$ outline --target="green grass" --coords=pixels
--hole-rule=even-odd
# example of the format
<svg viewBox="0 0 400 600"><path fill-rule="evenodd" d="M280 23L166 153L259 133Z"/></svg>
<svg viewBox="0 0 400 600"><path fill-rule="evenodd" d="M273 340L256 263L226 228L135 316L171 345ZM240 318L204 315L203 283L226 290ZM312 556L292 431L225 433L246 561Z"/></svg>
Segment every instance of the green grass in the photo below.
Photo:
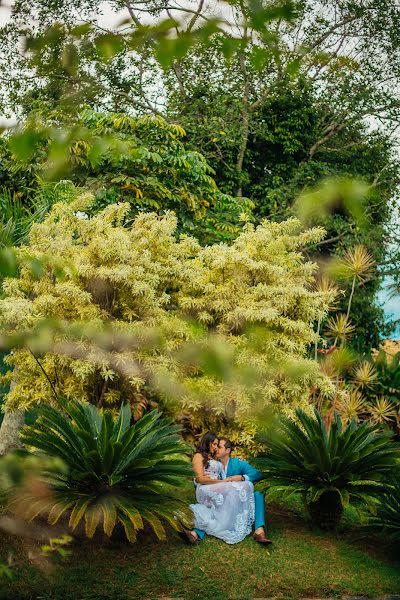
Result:
<svg viewBox="0 0 400 600"><path fill-rule="evenodd" d="M269 534L275 542L269 549L259 546L250 537L239 545L229 546L218 540L209 538L193 547L184 546L180 539L172 534L167 542L158 542L150 535L145 535L133 546L100 538L95 542L79 541L72 546L72 556L64 560L53 561L52 566L32 563L22 558L30 549L29 543L3 538L0 542L0 557L4 560L13 546L16 557L24 564L15 568L13 581L1 581L0 596L1 600L114 600L170 598L181 598L187 600L211 600L219 597L232 599L269 598L281 599L339 597L344 595L375 596L400 592L400 563L396 562L378 539L355 539L360 530L345 531L338 540L335 536L311 531L300 517L277 506L269 511L270 521Z"/></svg>

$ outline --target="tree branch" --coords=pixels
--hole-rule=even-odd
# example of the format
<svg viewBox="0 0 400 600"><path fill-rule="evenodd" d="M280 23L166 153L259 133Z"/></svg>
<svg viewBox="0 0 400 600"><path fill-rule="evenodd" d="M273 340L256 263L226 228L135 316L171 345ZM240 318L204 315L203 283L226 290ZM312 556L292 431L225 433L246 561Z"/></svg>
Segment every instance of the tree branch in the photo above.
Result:
<svg viewBox="0 0 400 600"><path fill-rule="evenodd" d="M203 8L204 2L204 0L200 0L197 10L190 21L188 26L187 28L187 32L189 32L192 30L198 19L201 15L201 12Z"/></svg>
<svg viewBox="0 0 400 600"><path fill-rule="evenodd" d="M301 165L311 160L320 147L337 133L344 129L347 123L343 123L339 125L339 124L333 121L325 130L325 135L320 139L316 142L313 145L309 150L307 158L302 160Z"/></svg>
<svg viewBox="0 0 400 600"><path fill-rule="evenodd" d="M243 93L241 107L242 127L241 140L236 165L237 170L240 176L242 174L244 158L247 147L249 134L249 84L246 69L246 64L243 49L239 54L239 60L240 68L243 78ZM242 186L240 182L237 192L237 196L242 198ZM245 25L243 31L243 38L247 37L247 25ZM243 5L241 10L244 12Z"/></svg>
<svg viewBox="0 0 400 600"><path fill-rule="evenodd" d="M360 15L356 16L352 15L354 16L349 16L342 20L334 24L322 35L313 43L306 54L306 55L319 46L336 31L345 25L354 21L362 17Z"/></svg>
<svg viewBox="0 0 400 600"><path fill-rule="evenodd" d="M39 360L32 351L28 348L28 350L40 368L48 382L50 386L56 401L58 402L59 400L58 395L54 386L47 373Z"/></svg>
<svg viewBox="0 0 400 600"><path fill-rule="evenodd" d="M132 7L130 3L129 2L125 2L125 5L128 11L130 16L133 21L137 26L141 26L141 23L137 16L136 16Z"/></svg>
<svg viewBox="0 0 400 600"><path fill-rule="evenodd" d="M347 235L350 231L350 227L348 230L342 232L336 236L335 236L331 238L325 239L310 246L308 247L317 247L335 242L341 239Z"/></svg>

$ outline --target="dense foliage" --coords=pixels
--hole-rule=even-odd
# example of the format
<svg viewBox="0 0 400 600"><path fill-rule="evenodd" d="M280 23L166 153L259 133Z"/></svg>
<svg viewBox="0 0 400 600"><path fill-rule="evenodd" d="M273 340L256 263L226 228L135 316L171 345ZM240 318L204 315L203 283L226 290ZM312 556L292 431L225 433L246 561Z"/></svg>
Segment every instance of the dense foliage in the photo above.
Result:
<svg viewBox="0 0 400 600"><path fill-rule="evenodd" d="M334 110L327 100L322 103L312 81L303 77L294 81L285 80L274 89L252 115L242 169L239 174L236 164L238 124L231 114L235 110L239 120L241 103L222 91L203 87L203 83L199 81L200 91L194 104L190 103L181 116L179 109L174 114L186 129L190 145L200 149L215 167L219 187L229 193L236 193L239 186L243 195L253 199L255 216L279 221L292 215L295 208L295 200L302 192L313 189L324 178L346 177L364 179L368 184L363 206L364 220L360 223L346 206L340 193L326 215L322 211L317 220L327 231L326 239L310 248L313 258L323 265L333 255L342 255L351 246L362 243L369 249L378 265L386 260L390 235L387 229L396 195L399 167L392 143L386 134L370 130L363 122L356 122L341 129L314 151L310 152L320 138L329 118L335 119ZM381 282L376 272L361 286L357 285L352 316L357 333L352 344L362 352L378 346L381 335L390 332L385 324L383 313L375 298ZM393 241L392 251L398 242ZM219 94L217 103L215 94Z"/></svg>
<svg viewBox="0 0 400 600"><path fill-rule="evenodd" d="M91 207L92 214L115 202L130 202L131 216L146 210L162 213L173 209L178 219L178 231L194 235L203 242L232 239L239 231L238 221L250 219L252 203L220 192L213 178L214 172L200 153L186 148L183 139L186 133L180 126L168 123L160 117L148 116L134 118L124 114L101 113L86 110L78 115L64 117L61 112L37 111L31 115L19 134L10 139L2 138L0 146L1 161L0 174L0 185L5 186L8 195L0 199L8 210L3 217L5 229L27 213L32 222L40 207L39 200L47 200L48 206L57 187L44 186L42 179L46 177L56 180L65 177L93 192L96 200Z"/></svg>
<svg viewBox="0 0 400 600"><path fill-rule="evenodd" d="M267 453L255 459L255 464L263 473L264 479L259 485L268 492L269 496L287 498L297 493L302 496L308 509L312 522L325 529L333 529L339 524L344 508L351 502L356 504L371 503L385 491L393 470L398 462L400 448L391 441L391 434L378 432L374 426L367 422L359 425L353 420L344 428L337 413L329 429L317 410L314 417L310 417L304 411L296 410L297 421L280 417L278 425L278 432L261 438L267 449Z"/></svg>
<svg viewBox="0 0 400 600"><path fill-rule="evenodd" d="M357 333L352 343L362 352L378 345L380 335L390 333L375 297L384 272L397 278L399 252L396 219L390 220L396 200L399 165L395 149L399 102L392 85L400 72L399 10L390 0L359 2L334 2L330 10L322 2L278 2L272 7L263 2L234 1L219 12L219 5L189 3L188 7L177 7L174 2L153 2L140 6L91 0L36 2L18 1L8 24L0 32L0 45L10 77L4 76L3 106L26 115L36 106L48 115L60 111L72 121L85 106L138 115L163 117L186 128L191 149L200 151L215 171L220 190L234 196L249 196L256 204L256 216L279 220L289 217L296 194L329 175L363 176L368 183L367 221L361 229L338 197L333 213L322 223L328 232L327 239L311 248L322 263L332 253L342 253L355 243L364 243L374 255L378 268L370 279L357 287L352 314ZM98 151L70 130L56 137L58 151L72 134L75 156L87 177L107 182L99 206L119 197L121 185L134 206L158 210L166 205L177 212L179 226L206 241L233 238L238 215L243 211L238 201L224 195L207 197L184 186L184 191L163 182L183 165L168 159L161 177L154 181L150 174L143 186L136 169L143 160L119 159L93 162ZM102 116L100 122L113 132L118 121L118 140L127 134L126 123L129 119L118 114L117 118ZM103 30L101 15L104 8L115 15ZM147 154L143 162L152 172L160 166ZM118 27L117 11L125 18L124 27ZM23 34L25 42L16 47L15 41ZM104 167L115 180L110 185ZM197 216L207 217L199 226ZM24 178L30 166L19 173ZM115 175L116 162L121 172Z"/></svg>
<svg viewBox="0 0 400 600"><path fill-rule="evenodd" d="M332 392L333 384L321 374L317 363L306 357L307 346L317 338L312 323L325 316L331 293L311 289L316 265L304 261L299 249L321 238L323 231L318 228L303 231L299 222L294 219L278 224L265 221L256 228L249 224L231 245L218 244L203 247L192 237L175 238L176 220L172 213L159 218L155 213L143 213L127 224L130 204L114 204L90 219L82 212L94 198L86 193L67 203L56 204L43 223L32 226L29 245L17 249L17 257L46 262L40 272L34 272L23 262L18 277L4 280L4 295L0 303L1 326L10 331L38 329L39 341L36 347L17 349L5 360L18 371L15 388L7 395L7 409L28 408L42 402L49 402L56 395L85 400L100 406L118 406L122 400L137 408L159 400L179 418L189 419L190 426L225 427L242 430L242 436L250 443L255 431L253 422L258 412L271 402L287 410L308 403L310 385L318 385L324 395ZM68 330L56 330L54 342L41 341L40 324L47 318L73 324L77 348L68 346ZM107 355L93 343L94 333L111 326L110 341L106 343ZM147 341L153 330L157 341ZM209 360L207 352L210 344L213 358ZM128 335L126 342L117 338Z"/></svg>

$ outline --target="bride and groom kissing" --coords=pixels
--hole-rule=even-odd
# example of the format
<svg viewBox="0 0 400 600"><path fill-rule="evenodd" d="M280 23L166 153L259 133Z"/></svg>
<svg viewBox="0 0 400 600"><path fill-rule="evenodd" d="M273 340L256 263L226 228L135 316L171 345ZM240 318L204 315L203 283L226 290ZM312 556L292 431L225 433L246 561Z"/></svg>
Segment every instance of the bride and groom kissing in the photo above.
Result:
<svg viewBox="0 0 400 600"><path fill-rule="evenodd" d="M247 461L237 458L231 458L232 442L227 438L218 436L212 432L207 432L202 438L192 459L193 468L195 476L196 494L197 503L190 505L194 515L194 526L192 530L184 529L180 534L185 543L194 544L203 539L206 534L219 538L229 544L238 543L251 533L254 524L253 538L261 544L266 545L272 543L265 535L265 520L264 497L260 491L254 491L253 484L262 478L262 474L253 467Z"/></svg>

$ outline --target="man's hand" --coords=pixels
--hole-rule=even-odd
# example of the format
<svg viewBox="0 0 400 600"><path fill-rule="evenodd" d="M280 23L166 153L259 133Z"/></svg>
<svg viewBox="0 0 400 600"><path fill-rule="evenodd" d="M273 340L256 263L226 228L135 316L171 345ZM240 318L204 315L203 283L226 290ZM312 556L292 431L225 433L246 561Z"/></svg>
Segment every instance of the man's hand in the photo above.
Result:
<svg viewBox="0 0 400 600"><path fill-rule="evenodd" d="M234 475L236 476L231 476L225 479L225 481L235 482L240 481L242 481L242 476L240 475Z"/></svg>

